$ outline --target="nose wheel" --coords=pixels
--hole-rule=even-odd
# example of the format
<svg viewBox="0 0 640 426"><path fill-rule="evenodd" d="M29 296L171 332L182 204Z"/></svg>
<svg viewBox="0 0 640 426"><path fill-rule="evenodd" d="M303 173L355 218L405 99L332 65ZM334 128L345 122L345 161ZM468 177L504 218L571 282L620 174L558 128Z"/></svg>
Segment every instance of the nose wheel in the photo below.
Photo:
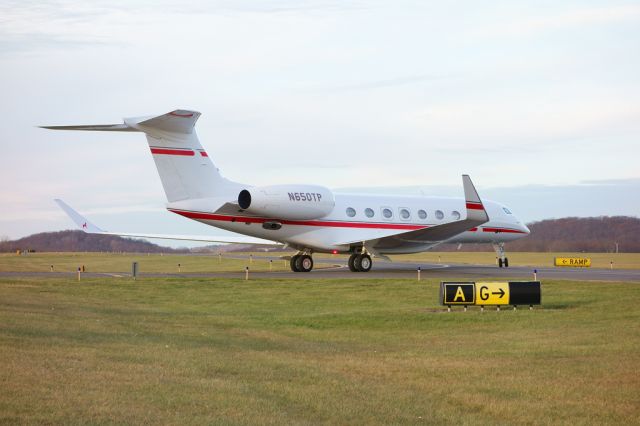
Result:
<svg viewBox="0 0 640 426"><path fill-rule="evenodd" d="M505 267L505 268L509 267L509 263L504 248L504 243L494 243L493 246L497 256L499 269L500 268Z"/></svg>
<svg viewBox="0 0 640 426"><path fill-rule="evenodd" d="M290 267L293 272L310 272L313 268L314 263L312 258L310 255L302 254L303 255L298 254L291 257L290 263Z"/></svg>
<svg viewBox="0 0 640 426"><path fill-rule="evenodd" d="M350 271L355 272L367 272L371 270L372 265L372 261L371 257L367 254L362 254L354 253L349 257L348 264Z"/></svg>

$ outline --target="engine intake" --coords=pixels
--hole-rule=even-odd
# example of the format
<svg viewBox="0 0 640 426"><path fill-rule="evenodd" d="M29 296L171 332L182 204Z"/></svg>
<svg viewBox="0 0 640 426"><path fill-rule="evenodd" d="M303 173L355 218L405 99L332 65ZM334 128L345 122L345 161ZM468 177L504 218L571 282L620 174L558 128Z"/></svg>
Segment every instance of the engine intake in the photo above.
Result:
<svg viewBox="0 0 640 426"><path fill-rule="evenodd" d="M333 209L335 205L335 198L331 190L322 186L308 185L272 185L274 186L255 187L242 190L238 196L238 203L241 208L251 213L273 218L299 220L317 219L328 215Z"/></svg>
<svg viewBox="0 0 640 426"><path fill-rule="evenodd" d="M251 203L251 193L247 190L246 189L241 191L238 197L238 202L239 206L243 209L247 209L250 207Z"/></svg>

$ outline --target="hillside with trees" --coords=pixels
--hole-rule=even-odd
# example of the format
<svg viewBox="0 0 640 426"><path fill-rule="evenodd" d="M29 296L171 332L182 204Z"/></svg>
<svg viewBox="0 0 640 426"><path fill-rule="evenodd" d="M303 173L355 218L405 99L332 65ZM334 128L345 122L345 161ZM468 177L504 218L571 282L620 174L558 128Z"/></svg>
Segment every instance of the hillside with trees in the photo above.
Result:
<svg viewBox="0 0 640 426"><path fill-rule="evenodd" d="M529 236L506 244L506 250L511 251L542 252L640 252L640 218L625 216L604 216L584 218L572 217L557 219L550 219L526 224L532 232ZM492 247L488 244L465 244L459 250L464 251L491 251ZM435 249L449 251L457 249L457 245L444 244Z"/></svg>
<svg viewBox="0 0 640 426"><path fill-rule="evenodd" d="M528 224L532 234L524 238L506 244L507 251L554 252L640 252L640 218L622 216L608 217L604 216L585 218L571 217L559 219L550 219ZM0 242L0 252L14 252L18 250L29 250L53 252L67 251L165 253L240 251L252 250L257 251L265 250L265 246L255 247L239 244L201 247L192 249L174 249L157 245L143 240L85 233L81 231L61 231L57 232L35 234L18 240ZM443 244L433 250L438 251L493 251L491 244L465 244L461 246L450 244ZM275 246L269 251L283 249Z"/></svg>
<svg viewBox="0 0 640 426"><path fill-rule="evenodd" d="M640 219L635 217L617 216L611 217L604 216L600 217L582 218L573 217L535 222L528 225L532 233L527 237L509 244L510 250L525 251L537 251L556 252L560 251L609 252L640 252Z"/></svg>
<svg viewBox="0 0 640 426"><path fill-rule="evenodd" d="M10 252L31 250L39 252L114 252L147 253L181 253L188 252L188 249L174 249L157 245L144 240L125 238L117 236L90 234L77 230L68 230L56 232L39 233L13 241L6 241L0 242L0 252Z"/></svg>

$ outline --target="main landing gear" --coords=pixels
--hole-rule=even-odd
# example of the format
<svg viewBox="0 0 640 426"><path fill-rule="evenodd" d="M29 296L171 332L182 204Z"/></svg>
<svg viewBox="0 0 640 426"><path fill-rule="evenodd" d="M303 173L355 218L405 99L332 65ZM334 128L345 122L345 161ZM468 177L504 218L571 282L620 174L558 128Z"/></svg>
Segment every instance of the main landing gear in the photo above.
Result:
<svg viewBox="0 0 640 426"><path fill-rule="evenodd" d="M360 254L361 253L354 253L349 257L348 264L350 271L355 272L367 272L371 270L372 264L372 259L368 254L364 253Z"/></svg>
<svg viewBox="0 0 640 426"><path fill-rule="evenodd" d="M349 258L348 263L349 269L353 272L367 272L371 270L372 266L372 260L370 255L366 253L353 253ZM309 272L313 269L314 263L310 254L300 253L302 254L297 254L291 257L290 262L290 267L293 272Z"/></svg>
<svg viewBox="0 0 640 426"><path fill-rule="evenodd" d="M496 253L498 261L498 264L499 268L505 267L505 268L509 267L509 263L504 248L504 243L500 242L502 243L493 243L493 247Z"/></svg>
<svg viewBox="0 0 640 426"><path fill-rule="evenodd" d="M292 256L290 260L290 267L293 272L310 272L313 268L313 264L314 266L313 260L311 256L307 254L297 254Z"/></svg>

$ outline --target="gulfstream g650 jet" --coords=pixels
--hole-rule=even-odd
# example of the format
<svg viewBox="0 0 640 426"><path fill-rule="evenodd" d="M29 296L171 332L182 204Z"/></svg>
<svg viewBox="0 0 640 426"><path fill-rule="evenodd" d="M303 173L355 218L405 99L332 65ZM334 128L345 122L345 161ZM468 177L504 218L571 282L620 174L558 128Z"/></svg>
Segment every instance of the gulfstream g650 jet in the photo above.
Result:
<svg viewBox="0 0 640 426"><path fill-rule="evenodd" d="M48 129L125 132L141 132L145 134L168 201L166 209L177 214L216 227L244 235L232 238L108 232L97 227L60 200L55 200L84 232L137 237L177 239L197 241L266 244L282 243L299 251L291 260L291 270L298 272L309 272L313 267L312 253L335 253L350 254L348 266L355 272L366 272L372 268L372 256L385 258L387 254L405 254L425 251L441 243L492 243L499 257L499 266L509 266L503 249L504 243L527 235L530 231L503 204L481 201L468 175L462 175L464 198L351 194L336 193L323 186L294 183L286 185L255 186L238 183L223 177L197 138L194 127L200 113L187 110L176 110L160 116L124 119L122 124L100 125L44 126Z"/></svg>

